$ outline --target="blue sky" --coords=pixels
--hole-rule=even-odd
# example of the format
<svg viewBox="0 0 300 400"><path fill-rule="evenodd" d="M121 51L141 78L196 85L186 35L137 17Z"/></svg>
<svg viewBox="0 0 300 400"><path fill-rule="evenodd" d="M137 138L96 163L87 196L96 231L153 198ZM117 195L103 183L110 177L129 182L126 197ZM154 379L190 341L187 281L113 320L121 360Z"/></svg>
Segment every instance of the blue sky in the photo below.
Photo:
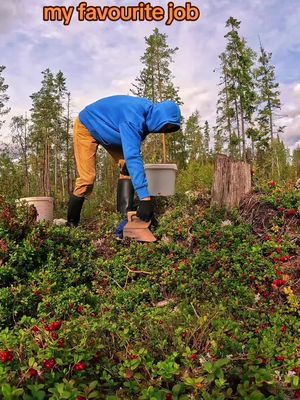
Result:
<svg viewBox="0 0 300 400"><path fill-rule="evenodd" d="M242 21L241 32L252 48L258 50L259 36L266 50L273 53L273 61L282 94L283 107L278 116L278 124L287 126L282 138L291 149L300 143L300 0L191 0L201 11L201 18L195 22L174 22L170 27L161 22L157 23L143 22L77 22L75 17L68 28L59 23L42 22L42 7L53 5L76 6L80 0L10 0L0 2L0 65L6 65L5 78L9 85L10 105L12 109L10 116L22 113L29 110L31 105L30 95L40 89L41 71L49 67L54 73L62 69L67 79L67 84L72 96L73 117L86 105L100 98L114 94L129 94L130 87L141 68L140 58L145 48L144 37L150 35L155 26L168 35L168 43L173 47L179 47L172 69L184 103L182 110L185 117L198 108L203 121L207 119L214 125L218 86L218 72L212 71L219 66L218 55L225 49L225 23L230 15ZM87 1L89 5L136 5L138 1L123 0ZM167 0L153 0L152 4L166 7ZM8 122L1 131L2 135L8 137ZM185 1L174 1L177 6Z"/></svg>

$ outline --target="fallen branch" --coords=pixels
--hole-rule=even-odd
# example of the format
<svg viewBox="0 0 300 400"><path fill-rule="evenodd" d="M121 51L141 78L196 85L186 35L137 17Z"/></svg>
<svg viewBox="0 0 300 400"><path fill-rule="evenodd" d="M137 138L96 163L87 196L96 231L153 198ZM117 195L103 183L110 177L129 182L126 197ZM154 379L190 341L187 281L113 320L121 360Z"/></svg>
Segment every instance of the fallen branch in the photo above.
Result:
<svg viewBox="0 0 300 400"><path fill-rule="evenodd" d="M128 271L129 273L142 274L151 275L154 273L147 271L145 271L141 270L143 271L133 270L131 269L125 265L125 267Z"/></svg>

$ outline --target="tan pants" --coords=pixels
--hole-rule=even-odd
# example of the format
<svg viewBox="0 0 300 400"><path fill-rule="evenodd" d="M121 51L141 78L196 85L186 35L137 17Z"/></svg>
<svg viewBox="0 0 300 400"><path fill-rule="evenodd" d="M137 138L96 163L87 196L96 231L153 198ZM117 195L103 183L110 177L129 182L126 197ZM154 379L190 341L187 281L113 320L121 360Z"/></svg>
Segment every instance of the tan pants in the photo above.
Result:
<svg viewBox="0 0 300 400"><path fill-rule="evenodd" d="M76 180L75 187L73 194L79 197L86 197L92 192L96 176L96 154L99 143L92 136L87 128L80 122L79 118L76 118L74 126L74 150L78 177ZM119 166L121 171L125 163L122 147L114 146L103 146L109 153ZM120 173L120 179L130 179L130 177Z"/></svg>

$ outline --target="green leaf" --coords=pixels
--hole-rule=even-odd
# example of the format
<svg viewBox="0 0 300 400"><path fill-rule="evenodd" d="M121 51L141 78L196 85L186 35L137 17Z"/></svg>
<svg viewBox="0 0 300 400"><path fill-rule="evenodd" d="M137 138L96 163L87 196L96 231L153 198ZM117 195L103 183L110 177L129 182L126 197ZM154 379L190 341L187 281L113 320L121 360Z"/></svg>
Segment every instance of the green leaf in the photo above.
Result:
<svg viewBox="0 0 300 400"><path fill-rule="evenodd" d="M211 373L213 372L213 364L210 362L205 362L203 366L203 367L206 372Z"/></svg>
<svg viewBox="0 0 300 400"><path fill-rule="evenodd" d="M292 382L293 386L296 388L298 388L299 382L299 376L294 376Z"/></svg>
<svg viewBox="0 0 300 400"><path fill-rule="evenodd" d="M183 384L176 384L172 389L172 394L177 395L177 396L184 393L185 387Z"/></svg>
<svg viewBox="0 0 300 400"><path fill-rule="evenodd" d="M89 388L92 390L96 388L98 384L98 382L97 381L93 381L89 384Z"/></svg>
<svg viewBox="0 0 300 400"><path fill-rule="evenodd" d="M23 389L15 389L14 391L13 389L13 394L14 396L18 396L18 397L22 395L24 391Z"/></svg>
<svg viewBox="0 0 300 400"><path fill-rule="evenodd" d="M34 358L32 356L30 359L29 357L28 363L29 367L33 367L35 364L36 363Z"/></svg>
<svg viewBox="0 0 300 400"><path fill-rule="evenodd" d="M251 393L249 398L252 400L261 400L265 399L265 397L260 391L256 390L255 391Z"/></svg>
<svg viewBox="0 0 300 400"><path fill-rule="evenodd" d="M214 365L216 368L220 368L226 365L230 362L230 360L226 358L222 359L220 359L214 363Z"/></svg>
<svg viewBox="0 0 300 400"><path fill-rule="evenodd" d="M92 392L88 395L88 399L97 398L99 397L99 392L98 391L94 391Z"/></svg>
<svg viewBox="0 0 300 400"><path fill-rule="evenodd" d="M3 384L1 390L2 388L2 392L4 396L10 396L12 393L12 389L10 385L8 384Z"/></svg>

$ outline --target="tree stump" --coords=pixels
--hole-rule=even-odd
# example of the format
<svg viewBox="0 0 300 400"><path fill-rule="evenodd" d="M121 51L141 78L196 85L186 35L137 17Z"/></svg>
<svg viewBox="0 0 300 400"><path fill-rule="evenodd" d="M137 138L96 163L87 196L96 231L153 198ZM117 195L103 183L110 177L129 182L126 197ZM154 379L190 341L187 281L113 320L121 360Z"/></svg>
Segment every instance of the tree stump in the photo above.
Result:
<svg viewBox="0 0 300 400"><path fill-rule="evenodd" d="M228 211L235 207L238 207L240 202L245 195L251 191L251 164L241 161L235 162L227 156L223 154L217 154L215 160L214 173L211 200L211 206L217 205L224 208Z"/></svg>

